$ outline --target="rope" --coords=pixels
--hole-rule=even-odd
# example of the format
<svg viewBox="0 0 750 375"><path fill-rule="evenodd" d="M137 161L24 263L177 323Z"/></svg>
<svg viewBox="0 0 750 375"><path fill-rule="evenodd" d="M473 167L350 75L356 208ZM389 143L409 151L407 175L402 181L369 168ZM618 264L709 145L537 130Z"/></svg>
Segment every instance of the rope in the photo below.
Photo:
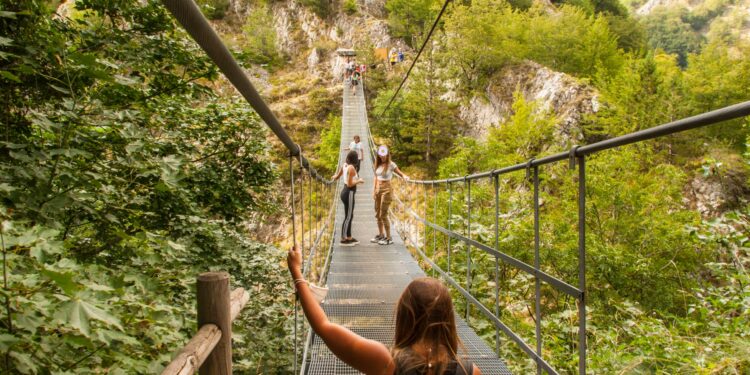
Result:
<svg viewBox="0 0 750 375"><path fill-rule="evenodd" d="M422 53L424 49L431 37L438 24L448 5L451 0L446 0L442 7L440 12L434 22L427 36L419 50L417 55L413 61L406 74L402 80L397 90L391 98L385 108L381 113L379 117L382 117L390 107L402 88L409 77L411 72Z"/></svg>

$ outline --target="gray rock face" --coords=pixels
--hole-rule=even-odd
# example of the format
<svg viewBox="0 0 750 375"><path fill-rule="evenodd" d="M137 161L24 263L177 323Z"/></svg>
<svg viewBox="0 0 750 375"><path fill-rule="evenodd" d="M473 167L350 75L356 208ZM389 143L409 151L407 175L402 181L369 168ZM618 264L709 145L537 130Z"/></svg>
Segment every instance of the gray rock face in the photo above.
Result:
<svg viewBox="0 0 750 375"><path fill-rule="evenodd" d="M469 99L468 104L461 108L461 118L471 126L469 136L482 137L487 135L490 128L495 127L512 115L512 106L516 90L520 91L526 100L538 102L540 111L549 111L557 117L558 121L557 135L563 140L578 141L580 136L579 125L585 115L599 111L598 93L591 87L563 73L554 71L531 61L505 69L492 78L485 90L484 96L476 96Z"/></svg>
<svg viewBox="0 0 750 375"><path fill-rule="evenodd" d="M360 12L354 15L338 14L331 20L322 19L308 8L291 1L273 3L272 11L277 38L278 47L281 52L291 57L306 56L307 69L311 72L335 80L343 74L345 61L337 56L335 52L336 48L351 48L369 46L376 48L387 48L400 43L391 39L386 21L377 17L385 13L383 0L366 0L358 2Z"/></svg>
<svg viewBox="0 0 750 375"><path fill-rule="evenodd" d="M684 204L691 209L697 210L704 217L714 217L739 206L747 199L750 192L750 186L746 185L747 177L743 171L738 170L734 171L730 170L721 175L707 177L701 176L694 177L687 185L684 190Z"/></svg>

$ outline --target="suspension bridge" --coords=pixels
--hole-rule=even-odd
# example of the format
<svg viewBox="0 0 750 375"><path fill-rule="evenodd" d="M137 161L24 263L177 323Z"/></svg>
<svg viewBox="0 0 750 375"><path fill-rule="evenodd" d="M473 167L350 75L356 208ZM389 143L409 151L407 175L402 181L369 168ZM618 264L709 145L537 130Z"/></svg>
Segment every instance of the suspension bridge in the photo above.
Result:
<svg viewBox="0 0 750 375"><path fill-rule="evenodd" d="M366 182L358 187L351 235L362 242L353 247L334 245L326 284L330 289L323 306L330 320L343 325L364 337L382 342L388 346L393 344L395 305L400 295L410 281L426 275L407 249L403 239L394 236L394 244L386 246L370 243L369 239L378 233L374 213L374 203L371 197L374 179L372 158L366 157L360 168L360 175ZM457 328L464 349L461 354L476 364L484 374L510 374L505 365L491 348L461 319L457 319ZM354 135L369 135L369 130L363 89L361 85L356 87L357 96L346 86L343 91L343 116L341 138L341 149L345 149ZM319 338L312 334L304 358L303 372L309 374L357 374L354 370L336 358ZM335 222L336 239L340 238L341 224L344 219L344 211L338 209ZM364 145L366 155L371 155L371 142Z"/></svg>
<svg viewBox="0 0 750 375"><path fill-rule="evenodd" d="M586 324L586 157L602 151L750 115L750 101L589 145L575 146L567 151L495 170L442 180L399 182L390 214L401 237L394 235L394 244L386 246L368 243L377 232L372 198L374 145L369 126L363 86L356 87L357 96L344 86L341 149L345 148L356 133L367 140L360 175L366 182L358 188L352 235L362 242L354 247L337 246L344 214L338 207L338 193L343 182L337 184L324 177L312 166L249 81L245 74L192 0L163 0L164 4L256 111L289 152L289 175L292 207L293 239L303 250L303 273L312 281L330 288L322 306L331 321L343 325L364 337L393 345L395 303L410 280L427 275L420 264L452 288L462 300L464 315L455 321L463 347L460 354L477 365L484 374L511 374L499 355L501 341L520 350L536 365L537 373L559 374L545 358L542 337L541 288L550 287L574 300L577 320L575 354L579 374L586 374L587 329ZM162 374L191 374L200 369L205 374L226 374L232 371L231 324L250 297L241 287L230 293L228 274L210 273L198 277L198 333L175 357ZM571 283L545 272L540 259L539 170L542 166L566 161L577 177L578 279ZM498 191L500 175L524 172L533 192L534 236L533 265L498 251L499 212ZM533 278L535 295L533 316L534 328L533 341L515 332L500 319L498 267L501 263ZM295 305L294 373L304 374L354 374L358 373L336 358L319 338L306 327ZM494 186L494 244L482 242L472 232L472 185ZM489 255L494 260L495 272L484 279L494 279L494 302L488 308L487 297L476 297L471 258L479 254ZM443 226L436 217L438 201L436 188L448 193L448 218L455 204L466 208L461 214L468 223L461 234L451 226L451 219ZM494 346L479 337L467 321L478 315L494 329ZM452 244L461 244L464 277L459 277L456 263L451 264ZM436 260L437 235L446 239L447 263ZM461 189L461 202L454 201L454 191ZM434 204L433 219L428 218L428 204Z"/></svg>

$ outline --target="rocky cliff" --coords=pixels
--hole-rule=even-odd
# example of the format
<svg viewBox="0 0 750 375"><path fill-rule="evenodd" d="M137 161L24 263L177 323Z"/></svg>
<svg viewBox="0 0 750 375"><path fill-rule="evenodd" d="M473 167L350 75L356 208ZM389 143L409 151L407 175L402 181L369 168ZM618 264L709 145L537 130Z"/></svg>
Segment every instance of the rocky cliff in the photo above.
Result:
<svg viewBox="0 0 750 375"><path fill-rule="evenodd" d="M520 92L527 101L537 101L539 111L548 111L558 119L558 135L561 142L571 140L575 142L580 135L578 127L583 117L598 110L598 94L594 88L579 81L569 75L551 70L539 64L528 61L520 64L507 67L491 78L483 93L469 98L461 108L461 118L470 126L467 135L480 138L486 136L490 128L498 126L511 115L515 92Z"/></svg>

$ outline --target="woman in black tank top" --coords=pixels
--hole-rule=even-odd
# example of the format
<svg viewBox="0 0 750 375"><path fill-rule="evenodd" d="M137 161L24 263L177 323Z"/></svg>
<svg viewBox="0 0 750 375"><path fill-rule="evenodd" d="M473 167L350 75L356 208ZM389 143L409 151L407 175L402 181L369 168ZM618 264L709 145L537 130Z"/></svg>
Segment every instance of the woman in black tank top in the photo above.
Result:
<svg viewBox="0 0 750 375"><path fill-rule="evenodd" d="M301 272L302 255L299 249L295 247L288 252L287 262L305 315L311 327L337 357L355 369L365 374L382 375L481 375L479 368L470 362L461 360L457 354L460 343L458 338L452 301L448 290L440 281L430 278L421 278L413 280L403 292L397 304L394 346L390 349L381 343L373 340L365 339L339 324L331 323L312 293Z"/></svg>

